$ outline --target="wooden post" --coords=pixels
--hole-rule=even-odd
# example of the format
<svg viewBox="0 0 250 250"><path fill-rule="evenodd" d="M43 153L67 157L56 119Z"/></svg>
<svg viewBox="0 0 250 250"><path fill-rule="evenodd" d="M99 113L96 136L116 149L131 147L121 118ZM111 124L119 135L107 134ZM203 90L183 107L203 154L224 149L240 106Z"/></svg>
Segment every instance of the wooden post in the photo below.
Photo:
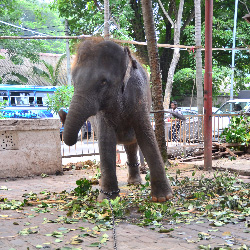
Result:
<svg viewBox="0 0 250 250"><path fill-rule="evenodd" d="M212 30L213 8L213 0L206 0L205 5L205 66L204 89L204 168L208 171L212 170Z"/></svg>

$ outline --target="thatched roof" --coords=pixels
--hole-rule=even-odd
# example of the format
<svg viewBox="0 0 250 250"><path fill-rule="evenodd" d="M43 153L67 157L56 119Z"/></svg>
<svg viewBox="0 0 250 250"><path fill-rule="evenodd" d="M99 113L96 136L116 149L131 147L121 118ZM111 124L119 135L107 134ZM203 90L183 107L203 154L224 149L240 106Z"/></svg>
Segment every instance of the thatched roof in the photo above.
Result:
<svg viewBox="0 0 250 250"><path fill-rule="evenodd" d="M46 86L51 85L51 83L47 81L43 78L33 73L33 68L34 66L47 72L49 71L46 68L43 63L32 63L28 58L23 58L23 62L21 65L17 65L12 62L8 53L7 54L7 50L1 49L0 54L5 59L0 59L0 77L3 79L2 84L7 84L8 80L17 81L23 84L29 85ZM40 53L39 55L40 59L45 61L50 64L55 68L56 65L62 54ZM59 85L66 85L67 81L67 72L66 59L64 59L61 66L59 76ZM23 76L28 79L28 82L21 82L17 75Z"/></svg>

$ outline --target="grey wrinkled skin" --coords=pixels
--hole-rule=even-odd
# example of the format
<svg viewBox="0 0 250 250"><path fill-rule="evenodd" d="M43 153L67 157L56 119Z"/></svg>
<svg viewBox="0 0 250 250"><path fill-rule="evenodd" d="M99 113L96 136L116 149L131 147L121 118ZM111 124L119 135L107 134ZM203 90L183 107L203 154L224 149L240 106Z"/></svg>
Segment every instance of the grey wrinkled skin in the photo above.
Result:
<svg viewBox="0 0 250 250"><path fill-rule="evenodd" d="M151 100L149 84L147 74L139 63L131 56L128 48L124 48L110 41L102 41L98 43L94 41L87 40L79 46L72 74L73 78L75 91L72 99L67 116L64 112L60 112L61 119L64 121L64 140L67 145L74 145L77 141L78 132L83 124L90 116L94 116L97 121L97 134L100 154L101 182L101 189L106 192L118 191L118 184L116 174L116 144L124 144L130 167L129 166L128 184L137 184L141 183L141 179L138 166L132 167L138 162L137 155L138 143L141 149L150 169L151 183L151 190L152 200L162 202L172 198L172 191L165 173L164 166L150 121L149 115ZM124 78L126 70L130 60L133 60L129 79L126 85L124 85ZM101 193L99 197L99 201L107 197ZM113 198L119 194L113 194Z"/></svg>

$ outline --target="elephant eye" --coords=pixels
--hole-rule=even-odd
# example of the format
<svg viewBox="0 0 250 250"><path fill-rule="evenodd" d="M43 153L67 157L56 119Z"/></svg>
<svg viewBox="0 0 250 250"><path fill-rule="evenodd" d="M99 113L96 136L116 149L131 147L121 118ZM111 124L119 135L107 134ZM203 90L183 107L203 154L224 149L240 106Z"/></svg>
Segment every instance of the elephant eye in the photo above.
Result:
<svg viewBox="0 0 250 250"><path fill-rule="evenodd" d="M103 85L105 85L109 82L105 79L103 79L101 83Z"/></svg>

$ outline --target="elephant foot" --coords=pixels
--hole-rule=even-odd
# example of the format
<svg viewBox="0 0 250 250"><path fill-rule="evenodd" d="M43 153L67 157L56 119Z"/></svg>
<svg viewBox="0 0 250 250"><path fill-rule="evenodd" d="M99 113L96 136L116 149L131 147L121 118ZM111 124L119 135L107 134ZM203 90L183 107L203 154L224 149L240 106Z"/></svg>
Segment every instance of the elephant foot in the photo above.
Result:
<svg viewBox="0 0 250 250"><path fill-rule="evenodd" d="M154 184L155 183L151 183L151 191L152 201L155 202L164 202L173 198L173 192L168 182L157 182Z"/></svg>
<svg viewBox="0 0 250 250"><path fill-rule="evenodd" d="M142 182L141 176L139 175L135 176L132 177L130 175L127 181L129 186L130 185L140 185Z"/></svg>
<svg viewBox="0 0 250 250"><path fill-rule="evenodd" d="M117 191L105 192L101 190L103 189L101 189L97 199L98 202L101 202L105 199L111 199L113 200L117 197L119 197L119 192L120 192L119 188Z"/></svg>

